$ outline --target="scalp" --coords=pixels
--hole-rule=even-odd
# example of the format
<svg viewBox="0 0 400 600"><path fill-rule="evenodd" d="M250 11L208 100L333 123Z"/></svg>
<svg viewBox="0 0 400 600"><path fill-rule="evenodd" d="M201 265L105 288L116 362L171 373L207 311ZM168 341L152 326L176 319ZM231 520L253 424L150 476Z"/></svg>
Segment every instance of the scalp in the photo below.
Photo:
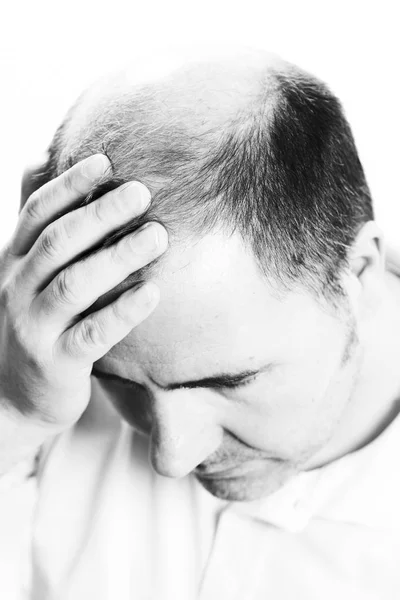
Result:
<svg viewBox="0 0 400 600"><path fill-rule="evenodd" d="M227 50L207 52L203 50L181 53L171 53L149 58L145 61L136 59L119 70L102 77L84 92L70 111L62 129L62 151L60 155L60 169L71 155L81 154L90 145L95 145L100 138L107 144L107 138L116 135L118 128L123 128L134 137L149 140L154 136L158 139L163 130L169 135L175 130L182 135L188 131L193 139L197 136L218 138L230 125L244 122L263 106L265 111L266 98L272 104L274 96L274 73L287 69L289 65L276 56L266 52L243 48L232 48Z"/></svg>
<svg viewBox="0 0 400 600"><path fill-rule="evenodd" d="M84 201L93 201L108 190L130 180L138 180L149 188L153 200L148 212L105 241L110 245L148 220L157 220L167 228L170 241L201 237L213 231L222 231L228 235L238 232L254 255L263 273L289 286L299 282L318 294L341 294L340 274L346 263L348 251L361 225L373 217L371 198L350 128L339 101L324 83L295 66L265 52L233 49L222 55L166 58L149 66L136 62L98 82L82 95L58 130L50 149L49 178L55 177L83 158L99 152L108 155L113 171Z"/></svg>

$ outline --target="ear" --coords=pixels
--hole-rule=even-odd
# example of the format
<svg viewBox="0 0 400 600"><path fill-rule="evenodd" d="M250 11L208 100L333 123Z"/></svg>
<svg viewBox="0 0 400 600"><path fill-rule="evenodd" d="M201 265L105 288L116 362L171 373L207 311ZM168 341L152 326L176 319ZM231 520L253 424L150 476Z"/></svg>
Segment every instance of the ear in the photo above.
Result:
<svg viewBox="0 0 400 600"><path fill-rule="evenodd" d="M389 243L387 247L386 256L386 269L396 274L400 277L400 249L397 244L396 246Z"/></svg>
<svg viewBox="0 0 400 600"><path fill-rule="evenodd" d="M20 211L31 194L47 182L48 178L49 163L50 159L48 154L45 153L25 169L22 176L21 186L20 207Z"/></svg>
<svg viewBox="0 0 400 600"><path fill-rule="evenodd" d="M385 246L382 232L374 221L369 221L362 227L353 243L349 256L349 264L351 275L350 292L350 296L356 312L361 319L368 318L374 314L382 301L383 283L385 268Z"/></svg>

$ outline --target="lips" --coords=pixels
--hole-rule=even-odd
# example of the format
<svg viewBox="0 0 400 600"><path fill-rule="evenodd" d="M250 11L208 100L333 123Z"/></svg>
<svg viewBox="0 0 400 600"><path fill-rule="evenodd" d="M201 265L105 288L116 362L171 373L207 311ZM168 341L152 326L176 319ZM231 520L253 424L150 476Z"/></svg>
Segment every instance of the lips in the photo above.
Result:
<svg viewBox="0 0 400 600"><path fill-rule="evenodd" d="M280 459L272 458L266 456L265 458L255 458L241 461L241 463L229 468L221 469L216 468L214 469L200 465L194 470L194 474L200 479L231 479L248 475L259 474L260 470L264 470L266 460L280 462Z"/></svg>
<svg viewBox="0 0 400 600"><path fill-rule="evenodd" d="M229 479L239 477L249 473L249 465L241 465L228 469L222 470L208 471L200 472L195 470L196 476L201 479Z"/></svg>

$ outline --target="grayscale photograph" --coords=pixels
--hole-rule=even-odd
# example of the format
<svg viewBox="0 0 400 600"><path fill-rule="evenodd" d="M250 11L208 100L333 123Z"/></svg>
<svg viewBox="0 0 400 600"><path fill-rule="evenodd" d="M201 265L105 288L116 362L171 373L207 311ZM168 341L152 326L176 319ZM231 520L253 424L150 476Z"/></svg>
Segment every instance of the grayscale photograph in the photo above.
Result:
<svg viewBox="0 0 400 600"><path fill-rule="evenodd" d="M395 2L248 1L207 0L197 4L181 0L52 3L40 0L4 5L0 46L3 195L0 207L0 600L400 600L400 200L398 178L400 25Z"/></svg>

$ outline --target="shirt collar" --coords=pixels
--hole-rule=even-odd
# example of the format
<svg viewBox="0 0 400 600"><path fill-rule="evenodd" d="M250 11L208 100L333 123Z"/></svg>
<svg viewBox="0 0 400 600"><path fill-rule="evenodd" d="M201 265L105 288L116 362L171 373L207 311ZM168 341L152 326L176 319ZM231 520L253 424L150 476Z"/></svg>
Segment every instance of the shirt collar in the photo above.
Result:
<svg viewBox="0 0 400 600"><path fill-rule="evenodd" d="M400 504L400 481L397 475L400 456L400 416L397 416L385 430L374 440L362 448L317 469L300 473L287 482L281 489L266 498L250 502L231 502L224 510L232 510L245 516L259 520L291 532L301 532L314 517L384 529L400 528L400 517L398 508Z"/></svg>

